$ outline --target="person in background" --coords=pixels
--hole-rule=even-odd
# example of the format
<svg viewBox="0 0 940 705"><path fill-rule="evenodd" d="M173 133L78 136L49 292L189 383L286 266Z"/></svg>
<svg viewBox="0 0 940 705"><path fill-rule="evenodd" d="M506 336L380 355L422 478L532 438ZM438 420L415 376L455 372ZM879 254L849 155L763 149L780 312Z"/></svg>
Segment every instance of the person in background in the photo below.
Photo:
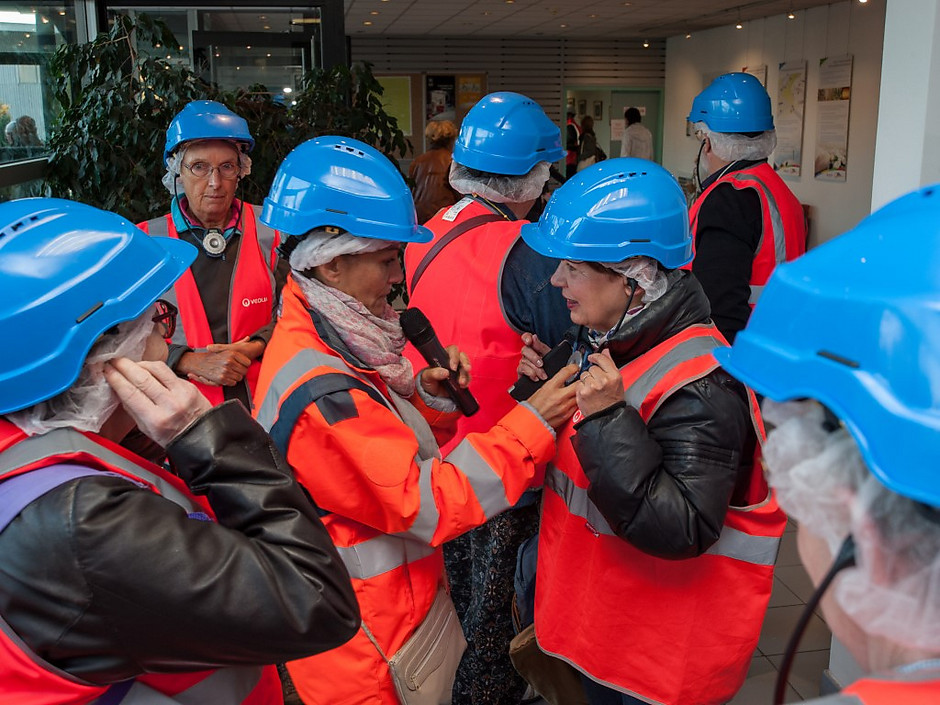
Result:
<svg viewBox="0 0 940 705"><path fill-rule="evenodd" d="M568 326L567 308L559 292L548 284L557 262L536 253L518 237L525 217L542 194L551 174L551 163L564 157L560 132L536 102L518 93L500 92L487 95L465 115L454 151L450 182L465 198L427 223L434 236L430 243L409 245L404 255L410 305L423 311L440 337L458 345L473 360L474 374L469 388L481 406L475 415L459 419L456 436L442 446L445 453L456 447L468 433L486 431L517 405L507 390L516 382L522 331L531 331L552 344L560 341ZM456 608L469 643L455 683L454 705L492 705L518 702L527 687L509 660L508 647L514 633L511 612L516 551L522 542L537 532L538 514L537 493L528 493L514 510L493 517L485 525L448 543L443 550ZM422 363L419 354L409 346L405 353L415 365Z"/></svg>
<svg viewBox="0 0 940 705"><path fill-rule="evenodd" d="M578 162L578 171L583 170L606 158L606 155L600 149L593 129L594 121L591 116L586 116L582 119L581 130L580 148Z"/></svg>
<svg viewBox="0 0 940 705"><path fill-rule="evenodd" d="M409 176L414 182L413 193L418 222L423 224L431 218L440 210L454 204L461 196L450 186L448 178L453 148L458 132L455 124L448 120L436 120L429 122L425 130L425 136L429 144L429 149L414 159L409 168Z"/></svg>
<svg viewBox="0 0 940 705"><path fill-rule="evenodd" d="M649 703L716 705L729 701L743 683L756 647L773 582L773 565L786 521L753 458L762 427L755 395L720 368L711 351L727 345L709 317L709 302L693 274L680 269L692 255L685 196L668 171L647 160L616 158L587 169L558 189L539 222L523 226L522 237L538 252L562 259L551 281L564 295L575 327L570 334L582 371L576 382L578 411L560 433L558 453L546 472L535 583L534 630L539 648L579 670L589 705ZM539 363L547 348L528 336L519 371L534 380L547 376Z"/></svg>
<svg viewBox="0 0 940 705"><path fill-rule="evenodd" d="M323 137L305 142L288 155L277 171L261 219L287 236L284 247L291 266L280 315L264 360L256 398L256 417L268 429L318 509L350 571L363 616L363 630L341 648L287 664L298 693L307 704L399 704L397 689L410 687L392 677L388 659L428 637L430 664L453 663L453 670L435 682L443 687L436 702L448 702L461 649L436 646L440 634L432 616L444 604L457 634L461 631L444 586L442 544L510 507L541 475L541 467L554 453L554 430L574 411L573 391L564 387L561 375L525 405L515 404L487 434L472 434L443 456L436 442L453 434L457 411L440 384L449 371L440 367L422 369L416 379L411 362L402 355L405 340L398 314L386 301L392 287L403 279L399 256L402 243L426 242L432 234L417 224L412 197L398 169L377 150L351 138ZM452 347L449 362L465 387L470 363Z"/></svg>
<svg viewBox="0 0 940 705"><path fill-rule="evenodd" d="M575 118L576 116L574 111L569 109L567 112L566 127L566 163L565 180L570 179L577 171L578 156L580 151L580 143L581 129Z"/></svg>
<svg viewBox="0 0 940 705"><path fill-rule="evenodd" d="M206 703L278 705L282 689L273 663L336 647L353 636L359 624L358 608L348 575L324 527L267 435L235 401L213 408L192 384L176 377L163 362L176 320L176 309L160 298L197 256L192 245L166 238L150 238L123 218L86 205L55 199L27 199L0 204L0 322L17 341L0 360L0 630L0 692L5 703ZM116 445L135 424L169 454L169 469L154 465Z"/></svg>
<svg viewBox="0 0 940 705"><path fill-rule="evenodd" d="M652 160L654 156L652 133L642 123L642 117L639 110L635 107L630 107L625 110L624 115L626 125L621 145L620 157L633 157Z"/></svg>
<svg viewBox="0 0 940 705"><path fill-rule="evenodd" d="M724 368L766 397L763 406L769 431L764 453L768 478L785 510L797 521L799 554L817 590L805 610L821 607L828 626L867 675L846 686L840 694L811 701L820 705L926 705L940 700L940 487L930 461L940 444L940 397L937 385L940 353L936 340L940 262L940 191L936 184L901 197L863 220L855 229L776 269L749 323L730 348L716 352ZM776 702L781 702L787 674L782 666Z"/></svg>
<svg viewBox="0 0 940 705"><path fill-rule="evenodd" d="M238 183L252 172L249 153L255 144L245 120L215 101L195 101L186 105L170 122L163 158L167 170L163 182L172 196L169 214L139 224L147 233L182 239L195 245L199 253L192 267L177 282L167 298L179 308L181 324L170 344L168 365L179 375L194 382L213 405L236 398L249 408L262 356L274 324L279 295L288 270L277 258L278 234L258 221L255 207L236 198Z"/></svg>
<svg viewBox="0 0 940 705"><path fill-rule="evenodd" d="M756 77L745 73L729 73L718 77L694 99L688 117L701 144L693 176L698 179L702 170L707 176L701 183L702 192L692 205L690 213L695 255L691 267L708 296L716 325L730 343L745 325L766 281L777 264L794 259L805 252L806 234L802 206L767 160L777 144L769 95Z"/></svg>

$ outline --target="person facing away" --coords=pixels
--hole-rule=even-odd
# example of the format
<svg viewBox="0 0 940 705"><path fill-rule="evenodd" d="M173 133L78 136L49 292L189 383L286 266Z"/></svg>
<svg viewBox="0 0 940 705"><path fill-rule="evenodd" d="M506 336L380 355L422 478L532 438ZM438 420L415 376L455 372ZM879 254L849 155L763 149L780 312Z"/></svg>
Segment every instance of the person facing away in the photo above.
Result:
<svg viewBox="0 0 940 705"><path fill-rule="evenodd" d="M940 258L940 190L934 185L903 196L861 221L853 230L776 269L749 323L731 348L716 352L725 369L766 396L763 405L769 432L764 451L768 479L784 508L797 523L799 555L816 589L805 610L821 607L828 626L857 662L864 675L835 695L810 701L818 705L926 705L940 700L940 490L930 461L937 449L940 407L936 381L940 355L935 339ZM782 702L787 672L782 666L774 702ZM792 642L783 665L789 663L798 642Z"/></svg>
<svg viewBox="0 0 940 705"><path fill-rule="evenodd" d="M197 256L192 245L167 238L150 237L121 217L77 202L42 198L0 203L0 320L17 341L0 360L0 668L0 691L4 702L61 705L218 702L249 705L278 705L283 699L274 663L336 647L354 636L360 615L349 577L325 529L268 436L236 401L212 407L190 382L177 378L164 363L177 311L161 297ZM135 425L167 450L168 466L155 466L117 445Z"/></svg>
<svg viewBox="0 0 940 705"><path fill-rule="evenodd" d="M755 396L720 367L712 351L727 345L709 316L708 300L694 275L679 268L693 255L684 193L664 168L645 160L619 157L591 167L557 190L539 222L523 226L522 236L535 250L562 260L551 281L566 299L574 327L569 335L582 369L574 385L579 409L559 435L559 450L546 472L535 581L534 629L539 648L577 669L590 705L649 703L718 705L730 700L745 680L772 588L774 559L786 521L754 460L762 426ZM548 348L528 335L519 372L535 380L546 377L539 363Z"/></svg>
<svg viewBox="0 0 940 705"><path fill-rule="evenodd" d="M238 184L252 172L249 153L255 144L245 120L215 101L191 101L174 117L168 129L163 158L167 171L162 181L172 196L169 214L139 224L147 233L182 239L196 246L199 253L192 267L177 282L168 297L180 310L181 323L170 345L168 364L179 376L192 381L213 404L236 398L249 408L262 356L273 327L279 294L287 274L287 265L279 262L275 249L280 236L257 220L257 207L236 198Z"/></svg>
<svg viewBox="0 0 940 705"><path fill-rule="evenodd" d="M624 115L626 125L621 145L620 157L634 157L653 161L654 154L652 134L642 123L642 117L640 111L635 107L630 107L625 110Z"/></svg>
<svg viewBox="0 0 940 705"><path fill-rule="evenodd" d="M431 232L417 224L412 197L398 169L379 151L352 138L320 137L303 143L289 154L277 171L261 219L285 235L284 250L291 267L280 314L263 363L256 398L256 417L270 432L321 515L350 572L363 615L363 628L348 644L323 654L286 664L304 703L395 705L405 684L394 678L388 664L417 634L436 629L428 617L439 600L454 614L444 587L442 544L512 506L527 488L540 482L543 464L554 454L554 431L574 411L573 391L563 387L563 374L526 405L515 404L488 433L470 434L446 454L437 445L453 433L457 414L441 383L450 373L441 367L423 369L415 379L412 363L402 355L405 340L398 314L386 301L392 287L404 280L399 257L402 244L428 241ZM452 346L449 361L464 388L468 384L469 361ZM448 702L453 674L442 674L440 702ZM426 657L433 663L447 659L434 652L433 643Z"/></svg>
<svg viewBox="0 0 940 705"><path fill-rule="evenodd" d="M694 99L688 120L693 123L696 136L701 142L693 177L699 180L705 174L700 193L690 210L695 252L691 268L700 281L711 303L713 319L730 343L745 325L765 283L776 265L805 253L806 241L805 222L801 204L767 161L776 144L770 98L758 79L747 73L729 73L718 77Z"/></svg>
<svg viewBox="0 0 940 705"><path fill-rule="evenodd" d="M453 148L458 132L455 124L448 120L433 120L425 128L425 136L429 144L429 149L414 159L409 168L409 176L414 182L413 193L418 222L424 224L440 210L454 204L461 196L450 186L448 178Z"/></svg>
<svg viewBox="0 0 940 705"><path fill-rule="evenodd" d="M565 157L559 130L534 100L513 92L495 92L484 97L465 115L453 155L450 184L465 197L452 207L435 215L426 225L433 234L433 241L409 245L404 255L410 305L424 312L441 338L458 344L474 362L474 374L469 388L481 406L477 414L459 419L456 436L442 446L445 453L455 448L468 433L485 431L517 405L507 392L516 380L522 331L531 331L552 344L560 341L569 323L563 297L548 284L557 262L535 252L518 237L526 215L541 196L550 177L551 163ZM518 545L537 532L538 513L537 494L528 493L514 510L495 516L483 526L444 545L444 556L455 604L468 639L468 648L456 678L454 705L484 705L521 699L526 686L509 659L508 646L514 634L510 608ZM410 346L404 351L414 365L422 365L421 356Z"/></svg>

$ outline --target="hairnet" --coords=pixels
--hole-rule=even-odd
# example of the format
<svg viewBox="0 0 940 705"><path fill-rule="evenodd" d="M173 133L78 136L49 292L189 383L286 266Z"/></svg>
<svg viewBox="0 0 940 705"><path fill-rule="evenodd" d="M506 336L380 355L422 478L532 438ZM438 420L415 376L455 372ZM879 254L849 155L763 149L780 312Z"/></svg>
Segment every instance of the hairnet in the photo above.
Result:
<svg viewBox="0 0 940 705"><path fill-rule="evenodd" d="M85 360L77 380L64 392L25 409L7 414L6 418L28 435L42 434L57 428L66 427L82 431L98 432L121 402L104 377L103 371L105 362L118 357L126 357L135 361L141 360L147 341L154 328L152 307L148 307L147 311L136 319L119 323L116 333L105 333L95 342Z"/></svg>
<svg viewBox="0 0 940 705"><path fill-rule="evenodd" d="M702 132L710 141L712 150L717 157L725 161L732 162L739 160L755 160L768 158L775 148L777 142L775 130L770 130L760 133L754 137L749 137L745 134L739 133L721 133L710 130L705 122L698 122L693 126L697 132Z"/></svg>
<svg viewBox="0 0 940 705"><path fill-rule="evenodd" d="M205 142L205 140L194 140L185 143L177 150L167 158L167 170L162 179L163 184L170 194L175 195L184 191L182 183L178 180L185 154L189 147ZM240 166L239 179L250 176L252 162L251 157L243 151L241 143L230 140L226 140L236 147Z"/></svg>
<svg viewBox="0 0 940 705"><path fill-rule="evenodd" d="M303 274L315 267L325 264L342 255L357 255L398 246L402 243L372 238L366 238L353 235L347 232L329 232L318 228L309 232L293 251L289 260L291 268Z"/></svg>
<svg viewBox="0 0 940 705"><path fill-rule="evenodd" d="M634 256L620 262L600 264L627 278L636 280L638 285L644 289L643 303L650 303L658 299L666 292L668 285L666 273L662 270L656 260L647 256Z"/></svg>
<svg viewBox="0 0 940 705"><path fill-rule="evenodd" d="M535 165L526 175L503 175L475 170L452 162L449 177L450 184L459 194L476 194L496 203L522 203L539 198L550 176L550 162L544 161Z"/></svg>
<svg viewBox="0 0 940 705"><path fill-rule="evenodd" d="M781 506L804 527L826 541L833 556L849 533L855 538L857 567L844 570L835 582L835 601L864 631L909 649L940 651L940 524L936 515L929 518L927 508L884 487L866 468L853 438L844 427L830 433L823 426L824 412L822 406L812 400L780 403L764 401L764 419L773 426L763 450L770 484L776 489Z"/></svg>

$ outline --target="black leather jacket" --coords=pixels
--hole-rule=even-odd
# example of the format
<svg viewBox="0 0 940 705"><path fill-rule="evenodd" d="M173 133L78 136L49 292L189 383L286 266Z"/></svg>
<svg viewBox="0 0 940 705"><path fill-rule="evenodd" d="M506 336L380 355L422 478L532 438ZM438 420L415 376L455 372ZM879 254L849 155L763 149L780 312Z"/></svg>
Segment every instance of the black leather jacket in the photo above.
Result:
<svg viewBox="0 0 940 705"><path fill-rule="evenodd" d="M587 493L617 535L647 553L666 559L684 559L702 554L718 539L728 504L738 504L748 484L756 435L749 416L746 388L719 368L673 393L645 424L636 409L621 403L587 417L576 425L572 445L591 484ZM669 272L670 285L666 293L623 326L608 344L613 360L620 367L691 325L708 321L710 306L696 278L687 271Z"/></svg>
<svg viewBox="0 0 940 705"><path fill-rule="evenodd" d="M71 674L101 686L149 672L182 672L227 665L271 664L331 649L350 639L359 627L359 612L348 574L314 508L265 433L239 402L230 401L208 412L169 445L167 452L176 472L196 494L206 495L219 523L191 520L181 508L151 491L114 476L93 476L67 482L28 505L0 535L0 614L20 638L43 659Z"/></svg>

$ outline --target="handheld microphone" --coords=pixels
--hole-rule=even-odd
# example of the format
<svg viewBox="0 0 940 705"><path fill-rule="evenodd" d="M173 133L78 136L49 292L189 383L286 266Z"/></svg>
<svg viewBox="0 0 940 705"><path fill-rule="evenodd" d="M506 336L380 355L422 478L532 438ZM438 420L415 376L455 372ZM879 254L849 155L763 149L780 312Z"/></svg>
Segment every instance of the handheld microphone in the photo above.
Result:
<svg viewBox="0 0 940 705"><path fill-rule="evenodd" d="M401 313L400 322L404 334L407 339L422 355L429 365L448 369L450 373L449 378L443 382L449 397L454 401L460 411L466 416L471 416L479 410L479 405L468 389L459 387L457 372L449 370L449 358L448 354L439 341L427 317L418 308L408 308Z"/></svg>

